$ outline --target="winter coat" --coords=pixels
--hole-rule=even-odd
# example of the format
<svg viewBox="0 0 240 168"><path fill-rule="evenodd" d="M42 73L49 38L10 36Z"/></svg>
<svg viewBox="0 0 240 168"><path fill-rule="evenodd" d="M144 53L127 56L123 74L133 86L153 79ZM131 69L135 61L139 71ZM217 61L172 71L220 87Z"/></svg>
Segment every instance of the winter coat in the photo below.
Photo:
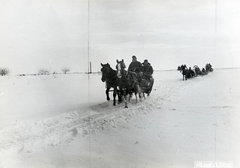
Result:
<svg viewBox="0 0 240 168"><path fill-rule="evenodd" d="M143 74L145 75L149 75L149 76L153 74L153 69L150 63L146 64L148 65L143 65Z"/></svg>
<svg viewBox="0 0 240 168"><path fill-rule="evenodd" d="M142 64L140 62L136 61L137 62L131 62L129 66L128 71L137 72L138 73L142 71Z"/></svg>

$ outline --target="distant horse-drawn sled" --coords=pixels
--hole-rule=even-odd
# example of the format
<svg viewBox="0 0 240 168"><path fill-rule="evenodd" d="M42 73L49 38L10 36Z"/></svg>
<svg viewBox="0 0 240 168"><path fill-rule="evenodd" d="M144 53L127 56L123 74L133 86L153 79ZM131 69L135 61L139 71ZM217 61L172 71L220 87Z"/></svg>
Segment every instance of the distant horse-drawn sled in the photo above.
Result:
<svg viewBox="0 0 240 168"><path fill-rule="evenodd" d="M136 98L136 102L138 101L138 97L141 99L143 96L145 99L145 94L149 95L151 93L154 81L153 77L151 75L145 74L142 72L138 73L134 71L125 70L126 66L123 59L121 61L117 60L116 70L112 69L109 63L105 64L100 63L102 67L101 69L102 75L102 79L101 77L102 82L106 82L106 94L108 102L110 100L109 93L110 89L113 88L113 104L115 107L116 103L116 97L118 94L118 103L125 102L125 108L129 107L127 106L128 103L133 95L134 94Z"/></svg>
<svg viewBox="0 0 240 168"><path fill-rule="evenodd" d="M183 76L183 80L186 80L190 78L197 77L199 75L203 76L208 74L208 73L213 71L212 65L209 63L207 64L206 64L205 68L202 68L202 70L196 65L193 66L193 68L192 70L190 66L188 69L186 65L184 65L178 66L178 69L176 70L180 71L180 72Z"/></svg>

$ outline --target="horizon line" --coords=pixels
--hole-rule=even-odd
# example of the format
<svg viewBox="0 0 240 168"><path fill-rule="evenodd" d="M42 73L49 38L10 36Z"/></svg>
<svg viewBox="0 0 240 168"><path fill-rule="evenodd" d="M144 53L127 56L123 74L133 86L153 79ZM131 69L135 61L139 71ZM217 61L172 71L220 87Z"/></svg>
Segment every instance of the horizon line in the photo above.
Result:
<svg viewBox="0 0 240 168"><path fill-rule="evenodd" d="M97 71L89 72L79 71L81 72L70 72L65 74L63 73L55 73L43 74L42 75L59 75L62 74L60 75L75 74L96 74L101 73L101 71ZM4 75L7 76L41 76L41 75L41 74L40 74L34 73L22 73L18 74ZM240 69L240 67L226 67L224 68L214 68L214 70L221 70L236 69ZM167 71L179 71L176 69L158 69L153 71L156 71L154 72Z"/></svg>

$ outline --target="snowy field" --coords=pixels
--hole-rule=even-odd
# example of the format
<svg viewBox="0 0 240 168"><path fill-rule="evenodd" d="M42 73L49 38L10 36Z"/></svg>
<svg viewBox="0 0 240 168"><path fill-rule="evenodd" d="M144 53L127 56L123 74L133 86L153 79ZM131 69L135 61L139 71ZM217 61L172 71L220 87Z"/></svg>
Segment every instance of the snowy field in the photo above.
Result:
<svg viewBox="0 0 240 168"><path fill-rule="evenodd" d="M219 69L205 76L183 81L181 74L177 71L160 71L154 73L155 82L153 91L150 96L137 103L132 99L128 109L124 109L124 104L118 104L112 107L112 101L106 101L105 86L99 74L77 74L46 76L30 76L20 77L12 76L0 77L0 168L24 168L28 167L47 168L153 168L194 168L194 161L225 161L232 162L234 168L240 168L240 77L239 79L240 69Z"/></svg>

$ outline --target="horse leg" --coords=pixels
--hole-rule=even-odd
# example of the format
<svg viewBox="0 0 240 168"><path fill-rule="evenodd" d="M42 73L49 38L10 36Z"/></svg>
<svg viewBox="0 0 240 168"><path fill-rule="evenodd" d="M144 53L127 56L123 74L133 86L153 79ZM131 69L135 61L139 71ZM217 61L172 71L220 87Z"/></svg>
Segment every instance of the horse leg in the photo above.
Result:
<svg viewBox="0 0 240 168"><path fill-rule="evenodd" d="M126 89L124 92L124 96L125 108L128 108L127 101L127 96Z"/></svg>
<svg viewBox="0 0 240 168"><path fill-rule="evenodd" d="M116 91L117 93L116 89L114 89L113 94L113 106L117 105L116 104Z"/></svg>
<svg viewBox="0 0 240 168"><path fill-rule="evenodd" d="M130 103L132 97L132 93L129 93L128 102Z"/></svg>
<svg viewBox="0 0 240 168"><path fill-rule="evenodd" d="M119 89L117 93L118 93L118 103L121 103L122 101L123 90L121 89Z"/></svg>
<svg viewBox="0 0 240 168"><path fill-rule="evenodd" d="M125 100L125 108L128 108L127 101L126 100L126 96L124 102Z"/></svg>
<svg viewBox="0 0 240 168"><path fill-rule="evenodd" d="M141 90L142 91L138 94L142 96L138 96L140 97L140 100L141 102L143 97L145 100L145 96L143 91Z"/></svg>
<svg viewBox="0 0 240 168"><path fill-rule="evenodd" d="M107 100L109 101L110 100L109 93L110 88L107 88L105 94L106 92Z"/></svg>
<svg viewBox="0 0 240 168"><path fill-rule="evenodd" d="M142 91L139 85L137 85L137 92L139 95L140 101L142 101L142 94L141 96L142 92Z"/></svg>
<svg viewBox="0 0 240 168"><path fill-rule="evenodd" d="M185 74L184 77L186 81L188 77L188 74Z"/></svg>
<svg viewBox="0 0 240 168"><path fill-rule="evenodd" d="M144 100L146 99L145 94L143 91L142 93Z"/></svg>
<svg viewBox="0 0 240 168"><path fill-rule="evenodd" d="M143 95L144 101L146 99L145 94L146 92L147 94L146 89L144 86L142 90L141 88L142 97Z"/></svg>
<svg viewBox="0 0 240 168"><path fill-rule="evenodd" d="M135 92L136 104L138 102L137 93L138 92Z"/></svg>
<svg viewBox="0 0 240 168"><path fill-rule="evenodd" d="M118 101L118 105L121 101L120 90L117 90Z"/></svg>

